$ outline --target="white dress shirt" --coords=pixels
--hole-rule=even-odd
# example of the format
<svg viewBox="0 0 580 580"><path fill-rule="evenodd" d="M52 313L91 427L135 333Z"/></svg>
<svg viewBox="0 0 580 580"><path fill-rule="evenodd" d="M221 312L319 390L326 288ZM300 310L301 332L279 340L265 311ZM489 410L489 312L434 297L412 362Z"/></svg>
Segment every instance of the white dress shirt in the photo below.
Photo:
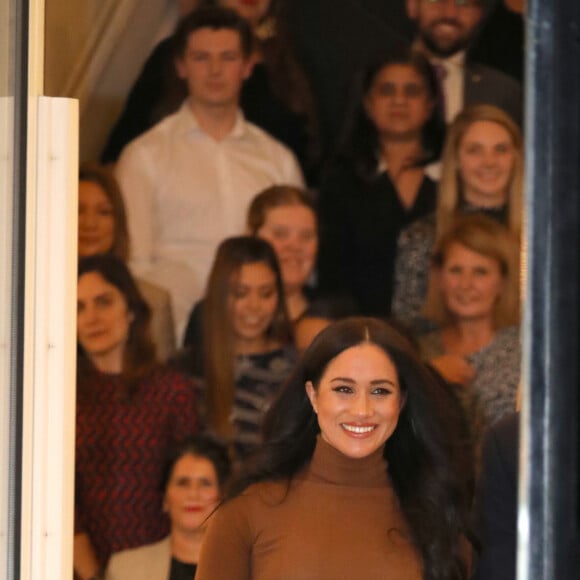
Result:
<svg viewBox="0 0 580 580"><path fill-rule="evenodd" d="M274 184L287 184L303 186L303 178L297 160L287 148L262 130L245 120L240 112L231 133L219 142L201 130L186 100L179 110L130 143L123 151L116 168L116 174L126 203L130 240L130 264L134 274L167 288L171 293L178 343L180 344L189 313L194 303L202 297L217 247L225 237L244 234L247 207L257 193Z"/></svg>

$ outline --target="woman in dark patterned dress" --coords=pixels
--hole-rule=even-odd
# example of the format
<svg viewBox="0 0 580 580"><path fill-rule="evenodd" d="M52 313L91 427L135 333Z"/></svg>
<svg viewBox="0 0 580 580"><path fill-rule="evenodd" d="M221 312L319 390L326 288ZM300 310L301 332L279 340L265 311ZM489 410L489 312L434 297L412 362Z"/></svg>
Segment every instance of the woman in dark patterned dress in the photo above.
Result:
<svg viewBox="0 0 580 580"><path fill-rule="evenodd" d="M458 218L438 243L434 252L429 291L424 313L439 326L440 330L428 334L420 340L422 353L446 380L457 387L456 391L469 419L477 453L484 429L516 409L516 399L520 376L521 349L518 324L520 318L518 240L509 230L489 217L477 214Z"/></svg>
<svg viewBox="0 0 580 580"><path fill-rule="evenodd" d="M422 55L406 50L381 58L367 67L363 73L360 91L355 100L356 109L338 158L331 164L321 182L318 208L320 235L318 262L319 287L322 294L346 295L354 299L361 314L386 317L390 311L398 233L410 223L435 210L437 166L432 164L439 157L445 125L438 102L438 84L428 61Z"/></svg>
<svg viewBox="0 0 580 580"><path fill-rule="evenodd" d="M218 435L231 443L237 458L243 458L261 443L260 426L262 418L279 388L292 371L296 356L292 341L292 332L285 305L283 281L275 252L269 243L257 237L241 236L226 239L219 247L209 279L201 316L202 332L201 344L194 344L178 356L175 361L176 366L198 378L202 414L201 418L207 430Z"/></svg>
<svg viewBox="0 0 580 580"><path fill-rule="evenodd" d="M149 330L150 310L123 262L113 255L96 255L80 259L78 278L78 353L77 374L75 534L74 568L77 576L83 580L98 576L112 552L145 544L161 539L168 532L168 522L162 511L162 482L163 460L167 447L195 431L197 427L194 386L186 376L157 364Z"/></svg>

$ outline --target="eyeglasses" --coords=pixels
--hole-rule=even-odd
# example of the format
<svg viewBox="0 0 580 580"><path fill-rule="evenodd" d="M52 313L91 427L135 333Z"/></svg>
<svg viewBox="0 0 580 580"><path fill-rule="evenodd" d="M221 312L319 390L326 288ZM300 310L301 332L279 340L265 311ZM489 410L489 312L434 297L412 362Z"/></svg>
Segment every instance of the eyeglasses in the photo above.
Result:
<svg viewBox="0 0 580 580"><path fill-rule="evenodd" d="M451 0L457 7L479 7L481 4L481 0ZM424 0L428 4L435 5L439 5L450 2L450 0Z"/></svg>

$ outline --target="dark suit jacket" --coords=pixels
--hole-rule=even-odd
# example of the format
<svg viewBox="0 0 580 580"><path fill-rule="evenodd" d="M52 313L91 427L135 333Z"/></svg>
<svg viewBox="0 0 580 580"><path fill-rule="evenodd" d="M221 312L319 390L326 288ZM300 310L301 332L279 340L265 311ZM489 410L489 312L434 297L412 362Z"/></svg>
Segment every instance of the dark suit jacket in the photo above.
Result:
<svg viewBox="0 0 580 580"><path fill-rule="evenodd" d="M481 484L482 550L474 580L515 580L516 568L518 463L519 449L519 413L515 413L502 419L492 426L487 433L484 444Z"/></svg>
<svg viewBox="0 0 580 580"><path fill-rule="evenodd" d="M504 73L479 63L468 62L465 67L464 90L464 105L481 104L489 104L494 105L504 110L515 120L518 125L522 126L523 95L519 83Z"/></svg>

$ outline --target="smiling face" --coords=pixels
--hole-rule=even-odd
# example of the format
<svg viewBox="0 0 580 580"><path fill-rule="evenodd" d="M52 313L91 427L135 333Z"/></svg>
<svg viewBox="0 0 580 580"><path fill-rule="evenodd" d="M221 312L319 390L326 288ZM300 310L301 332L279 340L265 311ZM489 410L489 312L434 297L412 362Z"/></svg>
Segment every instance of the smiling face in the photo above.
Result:
<svg viewBox="0 0 580 580"><path fill-rule="evenodd" d="M498 260L473 251L458 243L453 243L446 252L440 274L440 286L447 309L455 319L464 320L493 319L496 304L504 285L504 280Z"/></svg>
<svg viewBox="0 0 580 580"><path fill-rule="evenodd" d="M176 62L178 76L186 82L192 107L210 108L219 107L237 108L241 89L244 81L249 75L251 70L251 64L249 60L243 53L240 34L236 31L228 29L219 29L201 28L190 34L186 44L184 53Z"/></svg>
<svg viewBox="0 0 580 580"><path fill-rule="evenodd" d="M189 453L181 457L174 465L166 490L164 500L164 509L168 512L173 530L177 529L185 533L195 531L205 524L208 517L217 505L220 498L220 492L217 474L214 466L209 459Z"/></svg>
<svg viewBox="0 0 580 580"><path fill-rule="evenodd" d="M114 208L100 185L90 181L80 181L79 186L78 215L78 251L79 257L83 257L97 254L110 252L114 244L115 226Z"/></svg>
<svg viewBox="0 0 580 580"><path fill-rule="evenodd" d="M243 265L232 279L230 290L230 312L235 338L236 352L240 353L263 352L267 344L267 332L272 322L279 300L275 274L266 263L258 262Z"/></svg>
<svg viewBox="0 0 580 580"><path fill-rule="evenodd" d="M364 99L364 105L367 115L378 131L379 135L392 139L416 139L420 137L422 127L428 121L433 109L433 103L430 97L424 80L412 66L400 64L391 64L381 69L375 77Z"/></svg>
<svg viewBox="0 0 580 580"><path fill-rule="evenodd" d="M235 10L240 16L249 22L251 26L256 26L267 14L272 0L220 0L221 5Z"/></svg>
<svg viewBox="0 0 580 580"><path fill-rule="evenodd" d="M121 372L124 352L133 316L129 310L124 296L117 287L109 283L98 272L87 272L78 279L77 300L77 329L78 341L88 357L97 369L107 372Z"/></svg>
<svg viewBox="0 0 580 580"><path fill-rule="evenodd" d="M306 390L317 416L322 438L336 449L348 457L357 458L365 457L382 448L396 428L403 402L397 372L393 362L382 349L371 343L362 343L347 349L331 360L321 378L317 389L310 381L306 385Z"/></svg>
<svg viewBox="0 0 580 580"><path fill-rule="evenodd" d="M458 163L464 199L470 203L479 207L495 207L503 205L507 202L514 166L515 154L514 145L509 133L502 125L489 121L476 121L470 125L460 142L458 150Z"/></svg>
<svg viewBox="0 0 580 580"><path fill-rule="evenodd" d="M417 24L419 37L422 43L430 53L441 58L446 58L466 48L471 40L476 29L481 21L483 14L482 2L475 0L465 0L461 3L454 0L407 0L407 11L409 15Z"/></svg>
<svg viewBox="0 0 580 580"><path fill-rule="evenodd" d="M290 291L301 289L306 283L313 270L317 252L318 243L315 213L309 208L302 205L289 205L271 208L267 211L263 226L257 231L257 235L271 243L276 253L281 269L284 286Z"/></svg>

